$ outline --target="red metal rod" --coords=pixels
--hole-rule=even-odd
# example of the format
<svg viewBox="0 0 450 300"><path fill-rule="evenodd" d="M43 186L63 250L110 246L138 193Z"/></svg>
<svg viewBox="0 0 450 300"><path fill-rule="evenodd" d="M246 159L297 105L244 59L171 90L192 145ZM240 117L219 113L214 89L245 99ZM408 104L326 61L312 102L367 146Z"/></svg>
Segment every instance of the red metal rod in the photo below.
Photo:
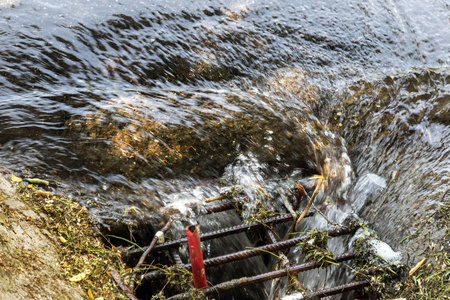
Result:
<svg viewBox="0 0 450 300"><path fill-rule="evenodd" d="M207 284L202 250L199 232L199 225L193 225L191 226L187 226L186 229L188 244L189 251L190 255L192 270L195 288L202 288L207 286Z"/></svg>

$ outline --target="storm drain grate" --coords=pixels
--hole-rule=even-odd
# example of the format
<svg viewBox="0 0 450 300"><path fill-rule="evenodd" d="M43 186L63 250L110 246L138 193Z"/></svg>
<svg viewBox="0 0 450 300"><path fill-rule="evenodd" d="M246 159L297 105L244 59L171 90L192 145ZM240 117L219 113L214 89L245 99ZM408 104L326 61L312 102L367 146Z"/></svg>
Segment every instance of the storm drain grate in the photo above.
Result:
<svg viewBox="0 0 450 300"><path fill-rule="evenodd" d="M312 234L306 234L285 240L278 241L275 235L268 226L295 221L295 216L290 213L264 219L247 224L238 225L213 231L199 235L202 242L230 235L259 229L263 229L266 233L269 243L261 246L203 260L205 268L222 265L256 256L288 249L302 242L306 242L311 238ZM323 262L315 261L312 261L302 264L290 266L286 266L282 269L269 272L249 277L243 277L220 283L213 286L201 289L201 294L205 296L209 296L220 293L220 292L288 276L296 275L301 272L319 268L323 266ZM155 252L168 250L173 260L179 269L191 270L191 263L185 264L183 263L177 250L179 246L187 242L187 238L183 238L137 249L128 250L123 253L124 256L130 258L141 256L143 252ZM302 299L315 299L329 296L360 289L369 285L368 281L358 281L317 291L307 295ZM326 234L329 238L352 234L360 227L358 225L348 227L325 231L321 234ZM214 213L235 208L232 202L227 201L221 204L209 205L206 208L206 214ZM166 274L162 269L144 274L142 278L141 284L151 281L163 278ZM356 255L354 252L349 252L334 256L334 262L337 263L354 259ZM172 300L179 299L192 299L192 293L183 293L167 298ZM318 212L314 210L309 210L305 217L310 217Z"/></svg>

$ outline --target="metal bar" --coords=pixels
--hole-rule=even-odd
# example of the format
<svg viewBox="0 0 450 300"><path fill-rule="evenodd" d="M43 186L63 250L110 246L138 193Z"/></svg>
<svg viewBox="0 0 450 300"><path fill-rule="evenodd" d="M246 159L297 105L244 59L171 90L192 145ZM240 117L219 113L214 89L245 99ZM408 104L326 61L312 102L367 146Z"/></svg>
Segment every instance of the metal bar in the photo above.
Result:
<svg viewBox="0 0 450 300"><path fill-rule="evenodd" d="M253 222L250 224L243 224L230 227L207 233L200 236L201 241L205 241L228 235L235 234L246 231L250 229L255 229L260 228L266 225L276 224L286 222L293 220L292 214L283 214L270 218L261 220L258 222ZM175 247L177 247L183 243L187 243L187 238L183 238L177 240L166 242L155 246L154 251L160 251ZM134 257L140 255L143 249L144 251L149 247L145 247L141 249L133 249L128 251L124 251L122 254L123 257ZM315 214L315 210L311 210L306 216L311 216Z"/></svg>
<svg viewBox="0 0 450 300"><path fill-rule="evenodd" d="M259 255L269 252L273 252L291 247L310 237L312 234L305 234L305 235L287 240L278 242L273 244L269 244L252 249L239 251L234 253L229 254L213 258L208 259L204 261L206 267L214 266L219 265L230 262L240 260ZM347 234L352 233L356 231L356 227L350 227L350 228L331 230L326 233L331 237L333 237Z"/></svg>
<svg viewBox="0 0 450 300"><path fill-rule="evenodd" d="M273 244L273 243L277 243L278 241L277 237L276 236L272 230L268 228L265 231L269 242Z"/></svg>
<svg viewBox="0 0 450 300"><path fill-rule="evenodd" d="M175 249L170 249L169 251L177 266L178 265L183 265L183 263L180 256Z"/></svg>
<svg viewBox="0 0 450 300"><path fill-rule="evenodd" d="M295 245L308 238L310 238L311 234L306 234L299 237L290 239L288 240L262 246L252 249L239 251L234 253L229 254L208 259L205 260L204 263L205 268L218 265L240 260L259 255L269 252L273 252L284 249L289 248ZM348 228L331 230L326 232L330 237L334 237L347 234L353 233L357 230L358 226L353 226ZM164 276L165 273L161 271L154 271L144 275L143 280L147 280L154 279ZM190 269L190 264L186 264L179 267Z"/></svg>
<svg viewBox="0 0 450 300"><path fill-rule="evenodd" d="M209 214L213 213L220 212L236 208L235 203L231 201L227 201L219 204L209 205L204 206L206 211L205 214ZM238 202L237 205L239 206L243 205Z"/></svg>
<svg viewBox="0 0 450 300"><path fill-rule="evenodd" d="M204 295L208 296L216 293L222 291L228 290L261 282L273 279L280 277L284 277L288 275L295 274L320 267L323 263L316 261L311 262L302 264L286 268L286 269L265 273L251 277L244 277L221 283L209 288L203 289L201 291ZM335 256L335 262L340 262L353 259L355 258L355 253L350 252ZM191 299L192 296L188 293L179 294L169 298L168 300L174 300Z"/></svg>
<svg viewBox="0 0 450 300"><path fill-rule="evenodd" d="M366 281L357 281L359 282L354 282L342 285L329 288L314 292L308 295L304 298L302 299L314 299L326 297L342 293L347 292L354 290L361 289L365 287L370 286L370 283Z"/></svg>

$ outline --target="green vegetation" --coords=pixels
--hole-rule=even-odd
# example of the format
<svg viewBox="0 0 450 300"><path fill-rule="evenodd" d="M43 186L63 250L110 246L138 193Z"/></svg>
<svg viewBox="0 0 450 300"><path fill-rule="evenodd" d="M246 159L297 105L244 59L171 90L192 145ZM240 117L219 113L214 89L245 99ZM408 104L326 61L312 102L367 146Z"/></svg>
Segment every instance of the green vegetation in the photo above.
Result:
<svg viewBox="0 0 450 300"><path fill-rule="evenodd" d="M69 199L61 198L54 196L46 196L37 194L35 190L27 189L21 192L22 201L29 204L38 213L43 213L46 217L40 219L32 220L39 228L47 230L57 241L57 245L60 255L60 263L62 270L62 277L67 279L77 284L83 288L90 299L127 299L122 293L107 272L113 267L124 272L124 267L118 254L113 251L114 247L108 250L98 238L98 234L86 208L80 206Z"/></svg>
<svg viewBox="0 0 450 300"><path fill-rule="evenodd" d="M303 242L299 243L302 247L302 252L305 256L305 263L313 260L321 263L321 268L326 267L330 264L334 264L338 265L334 260L334 256L328 249L328 234L322 231L312 230L310 236Z"/></svg>
<svg viewBox="0 0 450 300"><path fill-rule="evenodd" d="M417 265L417 269L413 274L411 270L408 274L405 270L401 282L394 283L390 285L383 291L383 295L387 298L398 298L426 300L443 299L450 299L450 258L447 247L443 245L428 244L428 250L425 255L425 261L421 266ZM450 223L450 205L443 205L434 215L435 221L440 228L445 228L447 233L442 243L448 242Z"/></svg>
<svg viewBox="0 0 450 300"><path fill-rule="evenodd" d="M159 293L154 295L151 300L155 300L159 299L161 300L166 299L164 293L164 289L169 286L172 290L176 290L179 293L190 292L194 293L196 290L192 284L193 280L192 273L187 270L174 265L175 266L167 266L161 267L153 266L149 266L149 269L156 269L161 270L165 273L166 277L166 285L161 289ZM197 299L196 297L192 299Z"/></svg>
<svg viewBox="0 0 450 300"><path fill-rule="evenodd" d="M393 265L388 263L373 253L372 248L368 243L368 238L358 238L354 243L354 250L357 254L357 257L354 262L355 265L354 276L357 280L365 280L370 283L370 287L366 288L365 292L376 297L378 297L386 292L386 287L393 285L397 288L399 283L398 280L403 273L405 269L403 265Z"/></svg>

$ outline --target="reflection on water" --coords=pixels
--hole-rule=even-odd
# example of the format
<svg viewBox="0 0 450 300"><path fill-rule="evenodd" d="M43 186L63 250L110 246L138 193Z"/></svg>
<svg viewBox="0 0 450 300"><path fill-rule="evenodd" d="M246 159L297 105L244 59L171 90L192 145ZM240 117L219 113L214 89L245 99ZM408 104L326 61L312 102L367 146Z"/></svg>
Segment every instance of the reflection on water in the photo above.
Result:
<svg viewBox="0 0 450 300"><path fill-rule="evenodd" d="M211 197L218 194L230 171L242 166L244 182L252 162L264 166L258 186L270 185L273 180L304 179L315 172L329 176L331 184L323 198L343 206L348 212L357 210L389 242L397 242L411 230L411 219L437 207L439 203L448 201L450 116L450 36L449 5L442 1L304 1L210 1L70 1L19 0L0 2L0 160L19 175L31 175L52 179L54 188L72 194L86 205L107 227L120 220L135 226L153 212L179 201ZM362 201L361 178L374 175L387 185L369 205Z"/></svg>

